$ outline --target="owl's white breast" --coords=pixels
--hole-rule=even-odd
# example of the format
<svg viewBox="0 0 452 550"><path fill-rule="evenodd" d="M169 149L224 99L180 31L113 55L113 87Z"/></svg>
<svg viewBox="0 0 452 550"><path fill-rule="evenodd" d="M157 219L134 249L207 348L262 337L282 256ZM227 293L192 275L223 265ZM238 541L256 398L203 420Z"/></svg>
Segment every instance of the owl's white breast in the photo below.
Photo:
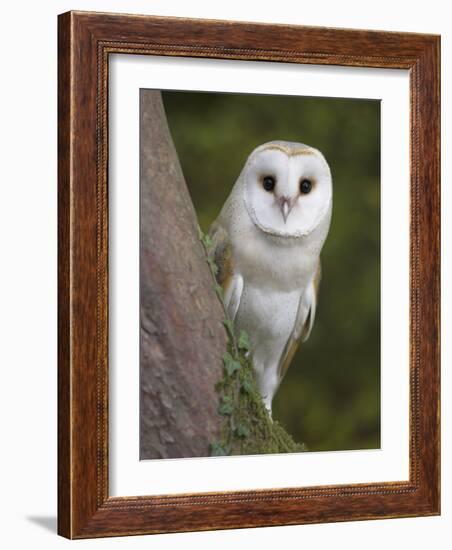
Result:
<svg viewBox="0 0 452 550"><path fill-rule="evenodd" d="M301 293L301 288L289 292L273 291L245 283L242 294L240 304L235 321L237 331L244 330L250 335L252 342L254 363L257 368L261 367L264 371L268 366L278 365L281 355L294 326Z"/></svg>
<svg viewBox="0 0 452 550"><path fill-rule="evenodd" d="M235 268L243 277L243 289L235 321L237 331L244 330L251 336L253 351L253 359L256 370L263 372L270 368L272 376L276 376L276 369L288 339L294 327L301 296L312 279L317 266L318 256L317 248L306 239L292 239L272 236L262 232L252 224L248 224L242 220L241 224L232 231L232 239Z"/></svg>
<svg viewBox="0 0 452 550"><path fill-rule="evenodd" d="M289 238L273 236L260 231L253 223L247 223L242 220L241 224L234 227L231 232L231 238L233 250L235 269L242 275L245 285L250 285L269 292L300 292L310 281L316 268L319 255L319 248L307 238Z"/></svg>

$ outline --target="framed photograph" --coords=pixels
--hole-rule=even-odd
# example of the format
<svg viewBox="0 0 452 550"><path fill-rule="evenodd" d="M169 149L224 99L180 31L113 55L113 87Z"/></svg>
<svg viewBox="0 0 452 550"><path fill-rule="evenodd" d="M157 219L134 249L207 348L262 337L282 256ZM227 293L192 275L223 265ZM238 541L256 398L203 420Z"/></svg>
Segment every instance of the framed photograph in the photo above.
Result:
<svg viewBox="0 0 452 550"><path fill-rule="evenodd" d="M431 35L78 12L59 15L58 200L59 211L58 530L63 537L79 538L432 515L440 514L439 211L440 207L439 76L440 37Z"/></svg>

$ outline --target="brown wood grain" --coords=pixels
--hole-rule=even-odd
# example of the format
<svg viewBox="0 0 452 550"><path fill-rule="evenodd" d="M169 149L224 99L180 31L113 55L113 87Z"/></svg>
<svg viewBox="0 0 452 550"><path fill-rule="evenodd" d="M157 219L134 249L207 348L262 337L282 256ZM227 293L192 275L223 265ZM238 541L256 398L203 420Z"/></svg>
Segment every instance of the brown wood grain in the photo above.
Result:
<svg viewBox="0 0 452 550"><path fill-rule="evenodd" d="M336 29L75 12L59 16L59 280L59 383L58 387L59 407L59 533L70 538L230 528L438 514L440 509L439 414L439 213L440 203L439 180L439 58L440 40L438 36L404 33ZM139 497L109 497L108 492L108 137L108 56L112 53L129 53L391 68L410 69L411 136L410 309L410 481L404 482L259 491Z"/></svg>
<svg viewBox="0 0 452 550"><path fill-rule="evenodd" d="M70 168L71 146L71 129L70 120L71 104L70 61L69 57L70 49L70 33L59 32L58 37L58 148L58 435L58 532L71 533L70 515L66 512L72 508L71 495L71 466L70 449L71 427L70 394L70 305L71 298L69 269L70 265L70 195L69 187L71 178ZM70 14L61 15L59 22L60 29L69 25Z"/></svg>

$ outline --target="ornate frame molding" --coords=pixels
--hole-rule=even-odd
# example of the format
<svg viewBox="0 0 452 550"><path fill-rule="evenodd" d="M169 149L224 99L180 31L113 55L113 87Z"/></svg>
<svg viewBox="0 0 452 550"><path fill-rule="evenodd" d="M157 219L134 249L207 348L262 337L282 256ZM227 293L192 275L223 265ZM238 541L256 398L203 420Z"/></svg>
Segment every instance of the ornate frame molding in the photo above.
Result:
<svg viewBox="0 0 452 550"><path fill-rule="evenodd" d="M59 400L58 532L65 537L75 538L277 525L440 514L439 372L439 295L440 121L440 37L430 35L230 22L82 12L69 12L59 16L58 174L59 246L58 394ZM108 58L112 53L180 56L405 69L410 70L411 132L410 311L410 480L403 482L141 497L108 497ZM429 194L420 195L420 188L429 187Z"/></svg>

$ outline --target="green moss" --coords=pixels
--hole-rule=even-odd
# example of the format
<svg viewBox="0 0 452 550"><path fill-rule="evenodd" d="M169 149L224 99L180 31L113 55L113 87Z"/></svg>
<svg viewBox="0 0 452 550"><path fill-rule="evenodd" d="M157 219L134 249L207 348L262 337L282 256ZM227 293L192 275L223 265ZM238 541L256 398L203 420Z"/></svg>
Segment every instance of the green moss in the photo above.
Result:
<svg viewBox="0 0 452 550"><path fill-rule="evenodd" d="M223 376L216 386L219 399L218 404L218 414L223 417L220 439L211 443L211 456L280 453L306 451L306 446L296 443L293 439L277 421L272 421L264 404L257 388L252 361L252 353L249 336L242 330L237 337L233 323L228 317L225 307L222 288L217 283L215 277L217 269L211 254L213 244L209 236L204 234L200 231L200 239L205 249L208 264L211 270L214 282L213 287L223 307L225 317L224 324L228 337L227 349L223 357Z"/></svg>

